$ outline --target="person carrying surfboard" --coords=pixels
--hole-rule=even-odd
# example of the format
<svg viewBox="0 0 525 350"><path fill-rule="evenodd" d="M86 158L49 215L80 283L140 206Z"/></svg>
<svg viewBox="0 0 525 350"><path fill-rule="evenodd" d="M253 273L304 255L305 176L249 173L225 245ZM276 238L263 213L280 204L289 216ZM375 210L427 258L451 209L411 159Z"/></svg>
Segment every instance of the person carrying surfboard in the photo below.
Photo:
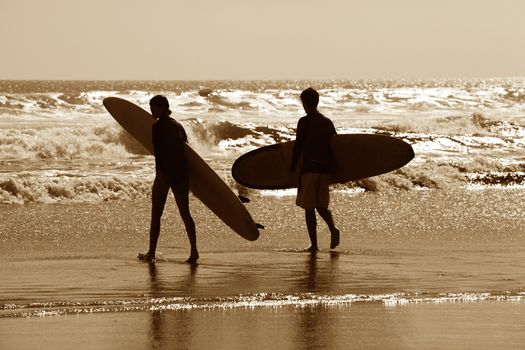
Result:
<svg viewBox="0 0 525 350"><path fill-rule="evenodd" d="M330 248L333 249L339 245L340 231L336 228L331 211L328 209L330 176L333 165L333 161L330 146L330 136L337 134L333 122L318 111L319 95L317 91L310 87L302 92L300 96L303 107L307 115L298 120L296 135L291 164L291 171L295 172L301 153L303 157L303 162L300 171L300 177L296 200L296 204L305 209L305 216L307 228L311 244L307 251L314 253L318 251L317 238L317 229L316 210L328 226L331 233L331 241Z"/></svg>
<svg viewBox="0 0 525 350"><path fill-rule="evenodd" d="M195 224L189 209L189 183L187 162L184 153L184 145L187 141L187 135L182 125L170 117L171 113L168 100L165 96L157 95L150 100L150 107L152 115L157 121L152 128L152 137L155 159L156 175L152 189L152 205L149 249L146 254L140 254L139 258L148 261L155 261L156 247L160 233L161 219L170 187L173 193L190 242L191 250L187 263L195 263L199 257L196 241L196 233Z"/></svg>

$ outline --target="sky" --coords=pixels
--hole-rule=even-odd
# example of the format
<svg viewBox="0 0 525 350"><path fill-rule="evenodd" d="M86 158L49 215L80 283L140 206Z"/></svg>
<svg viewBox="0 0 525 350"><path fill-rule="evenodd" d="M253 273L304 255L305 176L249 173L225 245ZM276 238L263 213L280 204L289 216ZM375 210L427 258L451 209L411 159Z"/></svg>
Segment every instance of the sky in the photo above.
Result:
<svg viewBox="0 0 525 350"><path fill-rule="evenodd" d="M215 0L0 0L0 79L107 79L130 80L283 79L392 79L525 77L525 1L521 0Z"/></svg>

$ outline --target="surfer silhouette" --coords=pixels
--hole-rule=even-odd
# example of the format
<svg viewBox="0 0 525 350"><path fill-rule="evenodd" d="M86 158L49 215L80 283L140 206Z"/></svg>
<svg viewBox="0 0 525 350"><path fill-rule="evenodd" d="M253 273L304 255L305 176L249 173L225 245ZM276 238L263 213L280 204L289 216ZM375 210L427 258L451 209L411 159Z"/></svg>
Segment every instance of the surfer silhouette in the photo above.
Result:
<svg viewBox="0 0 525 350"><path fill-rule="evenodd" d="M320 113L317 109L319 98L318 92L311 87L302 92L300 96L303 107L307 115L299 119L297 126L296 139L293 151L291 166L291 171L295 172L301 153L303 157L303 162L300 171L300 177L296 200L296 204L304 209L307 228L311 244L307 251L314 253L318 251L316 210L328 226L331 234L330 248L333 249L339 245L340 232L335 226L332 214L328 208L329 204L329 194L330 174L333 167L332 154L330 148L330 137L337 133L331 120Z"/></svg>
<svg viewBox="0 0 525 350"><path fill-rule="evenodd" d="M148 261L155 261L155 254L161 226L161 218L170 188L174 195L178 209L185 226L191 249L187 263L195 263L199 257L196 241L196 233L195 224L189 209L189 187L188 170L184 150L184 146L187 141L187 135L182 125L170 117L171 112L167 98L161 95L156 95L150 101L150 107L152 115L157 121L152 128L152 138L155 158L156 176L152 188L152 202L149 249L146 254L139 254L139 258Z"/></svg>

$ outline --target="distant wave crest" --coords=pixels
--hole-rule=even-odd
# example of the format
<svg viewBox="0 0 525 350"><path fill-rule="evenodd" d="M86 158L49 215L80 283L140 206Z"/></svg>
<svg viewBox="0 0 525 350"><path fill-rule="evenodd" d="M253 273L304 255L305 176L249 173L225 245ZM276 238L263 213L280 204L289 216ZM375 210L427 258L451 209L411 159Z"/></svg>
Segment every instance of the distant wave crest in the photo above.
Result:
<svg viewBox="0 0 525 350"><path fill-rule="evenodd" d="M275 118L291 117L303 112L298 96L304 87L313 86L319 90L322 97L320 107L331 114L342 115L406 115L412 113L450 112L461 113L478 111L483 113L510 114L525 108L525 92L523 79L496 79L492 80L438 80L370 81L196 81L179 82L133 81L128 82L108 81L95 82L85 81L72 82L0 81L0 115L30 115L34 117L50 116L54 114L65 115L73 113L105 114L102 99L111 95L121 97L145 107L152 96L159 93L166 95L170 101L174 111L187 115L217 114L222 115L254 115Z"/></svg>

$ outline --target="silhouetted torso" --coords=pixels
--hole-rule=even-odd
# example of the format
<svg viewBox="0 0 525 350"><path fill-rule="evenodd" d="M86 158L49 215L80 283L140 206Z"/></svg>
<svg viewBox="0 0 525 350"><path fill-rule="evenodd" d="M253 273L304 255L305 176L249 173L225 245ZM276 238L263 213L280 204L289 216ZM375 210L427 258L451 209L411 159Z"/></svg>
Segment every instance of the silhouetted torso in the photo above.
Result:
<svg viewBox="0 0 525 350"><path fill-rule="evenodd" d="M330 147L330 137L337 133L331 120L319 113L303 116L299 121L297 127L296 142L294 148L291 167L292 171L294 171L300 156L302 152L304 161L301 169L301 173L307 173L311 172L318 173L330 173L332 168L332 155Z"/></svg>
<svg viewBox="0 0 525 350"><path fill-rule="evenodd" d="M156 170L161 171L168 175L174 183L176 183L187 178L187 168L186 159L184 153L184 145L187 140L187 136L185 131L181 124L169 117L162 117L153 125L152 134L155 158Z"/></svg>

